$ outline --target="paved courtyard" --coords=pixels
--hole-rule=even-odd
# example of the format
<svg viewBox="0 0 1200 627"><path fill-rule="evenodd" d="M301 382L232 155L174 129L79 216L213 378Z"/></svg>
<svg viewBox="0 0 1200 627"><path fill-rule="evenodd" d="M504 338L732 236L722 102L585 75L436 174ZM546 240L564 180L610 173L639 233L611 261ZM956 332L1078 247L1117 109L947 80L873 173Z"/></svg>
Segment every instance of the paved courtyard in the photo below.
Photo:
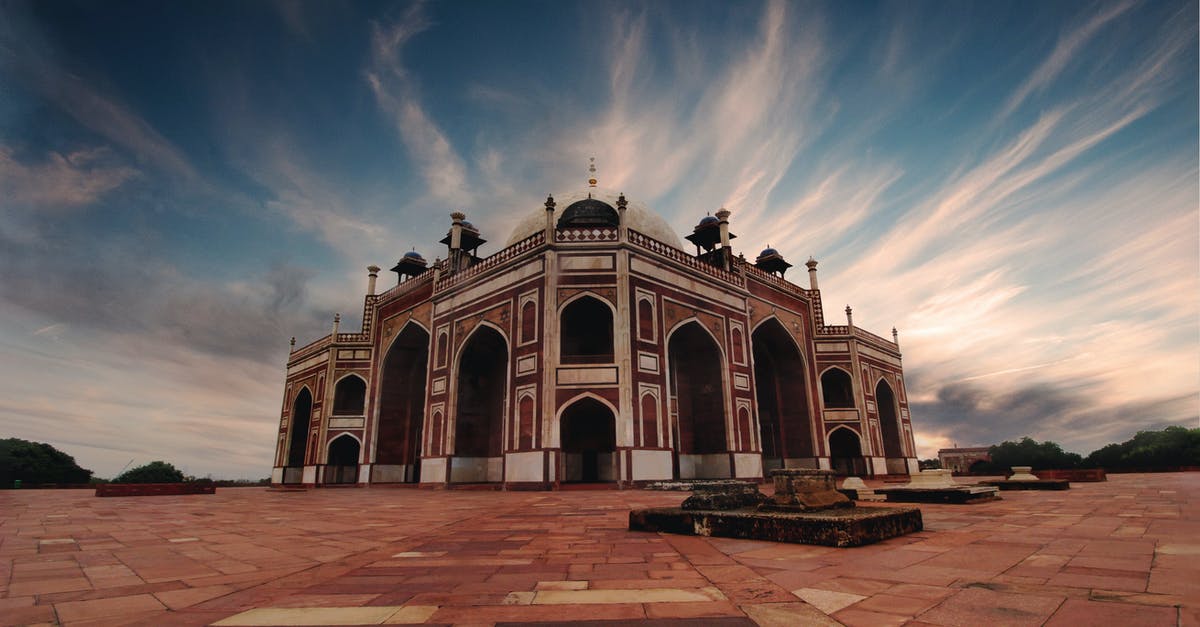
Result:
<svg viewBox="0 0 1200 627"><path fill-rule="evenodd" d="M974 505L921 505L926 531L866 547L845 549L627 532L629 508L677 505L686 494L640 491L488 492L372 488L275 492L262 489L220 489L212 496L97 498L88 491L0 491L0 624L288 625L305 624L491 624L552 623L683 625L1067 625L1200 625L1200 473L1111 476L1107 483L1075 483L1068 492L1005 492L1003 501Z"/></svg>

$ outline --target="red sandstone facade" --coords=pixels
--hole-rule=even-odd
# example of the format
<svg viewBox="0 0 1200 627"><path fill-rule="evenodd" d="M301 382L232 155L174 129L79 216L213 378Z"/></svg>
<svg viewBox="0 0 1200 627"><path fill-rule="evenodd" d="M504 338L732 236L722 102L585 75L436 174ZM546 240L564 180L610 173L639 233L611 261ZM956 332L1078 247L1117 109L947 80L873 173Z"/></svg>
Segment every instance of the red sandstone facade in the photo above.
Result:
<svg viewBox="0 0 1200 627"><path fill-rule="evenodd" d="M671 478L759 478L775 467L829 468L853 475L907 474L918 470L898 344L849 325L826 325L812 260L807 290L782 278L789 264L769 248L753 264L732 252L726 211L704 220L688 238L698 249L690 255L660 217L622 197L593 188L547 205L517 226L507 247L484 259L473 253L484 240L458 213L447 236L448 258L429 267L411 252L394 269L402 278L395 287L375 294L376 268L372 266L360 332L329 335L290 353L272 483L417 483L430 486L488 483L511 489L548 489L566 482L610 482L622 487Z"/></svg>

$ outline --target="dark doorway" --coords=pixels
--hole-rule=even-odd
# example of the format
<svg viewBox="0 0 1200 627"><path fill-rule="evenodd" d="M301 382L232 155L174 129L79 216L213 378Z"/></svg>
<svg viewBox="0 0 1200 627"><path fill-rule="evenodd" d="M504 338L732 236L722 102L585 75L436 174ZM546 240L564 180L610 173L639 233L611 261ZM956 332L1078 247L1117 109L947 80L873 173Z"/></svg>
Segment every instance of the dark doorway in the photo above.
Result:
<svg viewBox="0 0 1200 627"><path fill-rule="evenodd" d="M348 375L337 382L335 386L334 401L332 414L340 416L360 416L364 415L366 384L362 378L355 375Z"/></svg>
<svg viewBox="0 0 1200 627"><path fill-rule="evenodd" d="M417 324L407 324L395 339L383 362L379 396L380 408L375 460L372 472L372 482L419 482L429 339L428 333Z"/></svg>
<svg viewBox="0 0 1200 627"><path fill-rule="evenodd" d="M727 452L725 409L722 374L723 360L718 346L711 336L696 322L689 322L672 333L668 345L668 355L670 370L670 391L675 400L677 412L676 433L677 476L687 478L728 476L728 467L722 474L704 466L703 460L692 460L700 464L690 470L679 456L688 455L695 456Z"/></svg>
<svg viewBox="0 0 1200 627"><path fill-rule="evenodd" d="M837 428L829 435L831 464L835 473L842 476L863 476L867 475L866 461L862 456L860 438L852 431L845 428Z"/></svg>
<svg viewBox="0 0 1200 627"><path fill-rule="evenodd" d="M468 339L459 359L457 386L457 414L455 422L454 456L472 458L500 457L502 453L502 429L508 359L507 341L498 332L488 326L480 326ZM462 476L463 481L483 481L500 479L476 473L472 476Z"/></svg>
<svg viewBox="0 0 1200 627"><path fill-rule="evenodd" d="M613 315L608 305L593 297L587 296L573 301L563 309L560 319L560 342L562 363L570 364L603 363L612 363L614 359L613 326Z"/></svg>
<svg viewBox="0 0 1200 627"><path fill-rule="evenodd" d="M352 484L357 481L360 446L357 440L348 435L342 435L333 440L329 446L327 464L325 471L325 482L331 484Z"/></svg>
<svg viewBox="0 0 1200 627"><path fill-rule="evenodd" d="M891 388L886 381L880 380L875 389L875 399L878 411L883 440L884 452L886 457L890 459L904 458L903 446L896 406L896 400Z"/></svg>
<svg viewBox="0 0 1200 627"><path fill-rule="evenodd" d="M783 467L785 458L815 458L815 453L812 441L809 403L806 391L806 371L802 357L794 341L781 324L776 319L770 319L758 327L752 335L756 397L758 407L764 471Z"/></svg>
<svg viewBox="0 0 1200 627"><path fill-rule="evenodd" d="M615 459L615 419L612 412L606 405L592 398L583 398L569 406L561 413L560 430L561 447L563 454L563 480L569 482L608 482L616 480Z"/></svg>
<svg viewBox="0 0 1200 627"><path fill-rule="evenodd" d="M302 483L302 471L305 459L312 407L312 396L306 386L297 395L293 403L288 451L284 473L284 483Z"/></svg>

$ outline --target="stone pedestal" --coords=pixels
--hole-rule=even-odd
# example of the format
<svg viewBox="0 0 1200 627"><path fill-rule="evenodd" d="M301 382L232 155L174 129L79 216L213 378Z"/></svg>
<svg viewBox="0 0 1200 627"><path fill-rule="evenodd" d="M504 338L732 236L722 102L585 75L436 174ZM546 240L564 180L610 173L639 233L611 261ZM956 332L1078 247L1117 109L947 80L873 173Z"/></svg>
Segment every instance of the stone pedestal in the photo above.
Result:
<svg viewBox="0 0 1200 627"><path fill-rule="evenodd" d="M760 509L770 511L812 511L840 507L853 507L853 502L845 495L837 491L833 473L829 470L799 469L777 469L770 472L776 492L770 501L761 505Z"/></svg>
<svg viewBox="0 0 1200 627"><path fill-rule="evenodd" d="M1008 479L1008 481L1039 481L1039 478L1031 473L1032 467L1030 466L1013 466L1011 469L1013 474Z"/></svg>
<svg viewBox="0 0 1200 627"><path fill-rule="evenodd" d="M910 483L904 486L907 488L934 489L939 488L951 488L960 487L954 481L952 477L952 471L948 469L937 469L933 470L924 470L910 477Z"/></svg>
<svg viewBox="0 0 1200 627"><path fill-rule="evenodd" d="M757 485L749 482L732 480L690 482L689 486L693 492L681 505L681 509L694 511L698 510L721 511L757 506L766 501L766 497L758 491Z"/></svg>
<svg viewBox="0 0 1200 627"><path fill-rule="evenodd" d="M883 496L876 493L873 489L869 488L861 478L855 477L848 477L843 482L841 487L838 491L854 501L880 501L885 500Z"/></svg>

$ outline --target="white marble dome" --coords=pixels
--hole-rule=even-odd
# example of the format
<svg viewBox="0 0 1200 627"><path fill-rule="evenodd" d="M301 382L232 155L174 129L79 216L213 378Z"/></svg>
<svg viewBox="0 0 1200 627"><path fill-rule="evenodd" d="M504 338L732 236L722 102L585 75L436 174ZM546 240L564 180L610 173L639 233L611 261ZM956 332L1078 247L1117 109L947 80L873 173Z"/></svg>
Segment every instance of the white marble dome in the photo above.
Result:
<svg viewBox="0 0 1200 627"><path fill-rule="evenodd" d="M683 250L679 236L663 218L638 201L630 200L627 195L627 203L625 217L627 227L678 249ZM602 201L616 208L620 192L601 188L588 188L553 196L556 204L555 221L563 211L574 202L587 198L590 192L591 197ZM507 239L505 246L510 246L545 228L545 207L540 205L536 209L521 217Z"/></svg>

